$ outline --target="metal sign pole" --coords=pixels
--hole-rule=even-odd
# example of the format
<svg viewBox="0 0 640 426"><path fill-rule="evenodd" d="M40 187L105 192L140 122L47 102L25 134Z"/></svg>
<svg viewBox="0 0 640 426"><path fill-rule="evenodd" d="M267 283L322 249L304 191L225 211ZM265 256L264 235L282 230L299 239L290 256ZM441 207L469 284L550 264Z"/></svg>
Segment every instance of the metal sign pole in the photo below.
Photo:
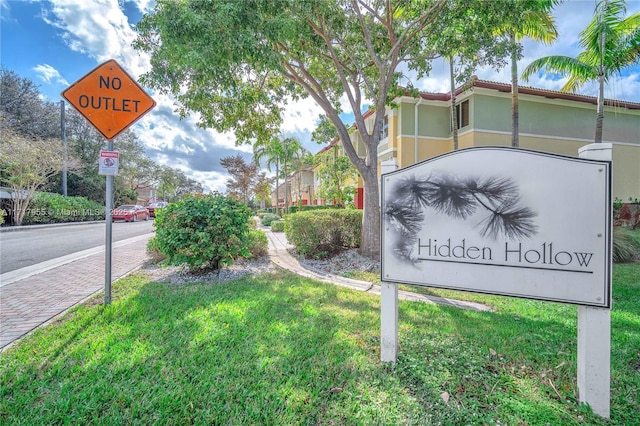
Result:
<svg viewBox="0 0 640 426"><path fill-rule="evenodd" d="M111 274L112 268L112 219L113 179L113 175L106 175L106 189L105 212L106 231L105 242L105 289L104 304L107 305L111 303L111 286L112 278ZM113 151L113 142L108 140L107 151Z"/></svg>
<svg viewBox="0 0 640 426"><path fill-rule="evenodd" d="M62 182L62 186L63 196L68 196L67 183L67 174L68 154L67 143L66 139L65 114L65 100L60 101L61 111L61 137L63 144L63 161Z"/></svg>
<svg viewBox="0 0 640 426"><path fill-rule="evenodd" d="M62 97L67 101L108 140L108 151L113 152L113 144L112 140L148 112L157 104L115 60L109 60L100 65L62 92ZM105 219L106 223L105 254L105 305L110 304L111 300L112 235L112 227L113 177L110 170L106 177Z"/></svg>

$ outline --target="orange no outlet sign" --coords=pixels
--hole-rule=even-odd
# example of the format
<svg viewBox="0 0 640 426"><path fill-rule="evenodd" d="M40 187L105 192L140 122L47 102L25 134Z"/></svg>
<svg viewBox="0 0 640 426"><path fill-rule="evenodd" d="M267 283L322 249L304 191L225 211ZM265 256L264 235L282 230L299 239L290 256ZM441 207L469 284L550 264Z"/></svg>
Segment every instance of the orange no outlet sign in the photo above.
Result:
<svg viewBox="0 0 640 426"><path fill-rule="evenodd" d="M135 80L126 73L115 60L110 60L100 65L62 92L62 96L102 134L107 140L111 141L153 108L156 103L138 84Z"/></svg>

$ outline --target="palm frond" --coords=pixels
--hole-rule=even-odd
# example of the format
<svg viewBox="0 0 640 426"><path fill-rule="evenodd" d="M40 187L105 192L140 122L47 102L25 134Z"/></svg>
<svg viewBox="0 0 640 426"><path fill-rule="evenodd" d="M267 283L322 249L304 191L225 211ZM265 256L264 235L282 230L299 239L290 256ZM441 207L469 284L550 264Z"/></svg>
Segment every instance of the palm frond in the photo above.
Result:
<svg viewBox="0 0 640 426"><path fill-rule="evenodd" d="M588 66L575 58L559 55L554 55L537 59L530 63L522 72L521 76L525 81L529 79L531 75L540 71L545 71L561 75L577 73L583 74L586 69L592 69Z"/></svg>

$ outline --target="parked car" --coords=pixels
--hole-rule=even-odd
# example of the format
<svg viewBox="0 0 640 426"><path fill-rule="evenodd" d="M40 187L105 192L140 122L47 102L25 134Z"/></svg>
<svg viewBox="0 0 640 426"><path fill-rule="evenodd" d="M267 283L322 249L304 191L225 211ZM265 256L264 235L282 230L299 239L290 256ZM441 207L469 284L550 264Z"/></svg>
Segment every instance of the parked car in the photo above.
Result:
<svg viewBox="0 0 640 426"><path fill-rule="evenodd" d="M138 205L122 205L113 210L112 215L112 221L120 220L124 220L126 222L132 221L135 222L140 219L144 220L148 220L150 216L149 211L144 206Z"/></svg>
<svg viewBox="0 0 640 426"><path fill-rule="evenodd" d="M148 210L151 217L155 217L155 210L158 209L163 208L168 206L168 202L164 202L156 201L157 202L152 202L147 205L147 210Z"/></svg>

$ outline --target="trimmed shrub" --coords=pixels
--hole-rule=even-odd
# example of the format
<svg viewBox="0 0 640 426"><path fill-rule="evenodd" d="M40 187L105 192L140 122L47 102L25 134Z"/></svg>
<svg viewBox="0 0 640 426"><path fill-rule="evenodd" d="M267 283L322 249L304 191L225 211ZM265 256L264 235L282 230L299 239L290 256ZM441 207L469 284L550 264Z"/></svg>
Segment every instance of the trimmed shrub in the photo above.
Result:
<svg viewBox="0 0 640 426"><path fill-rule="evenodd" d="M640 233L635 233L631 229L624 227L616 226L613 230L613 246L612 248L613 252L612 256L614 262L619 263L630 262L640 258Z"/></svg>
<svg viewBox="0 0 640 426"><path fill-rule="evenodd" d="M284 219L284 231L289 242L296 247L297 252L306 257L317 258L327 257L347 248L355 248L360 246L362 215L362 210L340 209L306 211L288 215Z"/></svg>
<svg viewBox="0 0 640 426"><path fill-rule="evenodd" d="M245 205L229 197L218 195L190 195L175 203L170 204L155 220L157 245L160 252L167 257L167 262L171 264L185 264L192 270L219 269L222 265L230 264L240 256L249 256L249 219L253 213Z"/></svg>
<svg viewBox="0 0 640 426"><path fill-rule="evenodd" d="M248 247L250 252L250 256L245 256L251 258L259 258L268 255L268 240L266 235L264 231L258 230L251 230L248 234Z"/></svg>
<svg viewBox="0 0 640 426"><path fill-rule="evenodd" d="M265 226L271 226L272 221L280 220L281 218L277 214L269 213L262 217L261 223Z"/></svg>
<svg viewBox="0 0 640 426"><path fill-rule="evenodd" d="M159 244L157 238L155 236L148 240L146 248L148 254L152 263L159 263L166 260L166 256L160 251Z"/></svg>
<svg viewBox="0 0 640 426"><path fill-rule="evenodd" d="M61 194L49 193L36 193L30 202L22 222L23 225L88 221L105 220L104 207L98 203L87 199L83 197L65 197Z"/></svg>
<svg viewBox="0 0 640 426"><path fill-rule="evenodd" d="M276 220L271 223L271 231L274 232L283 232L284 230L284 221L282 220Z"/></svg>
<svg viewBox="0 0 640 426"><path fill-rule="evenodd" d="M310 205L294 206L290 206L289 209L289 213L296 213L302 211L320 210L335 209L343 209L344 207L336 204L332 204L330 205Z"/></svg>

